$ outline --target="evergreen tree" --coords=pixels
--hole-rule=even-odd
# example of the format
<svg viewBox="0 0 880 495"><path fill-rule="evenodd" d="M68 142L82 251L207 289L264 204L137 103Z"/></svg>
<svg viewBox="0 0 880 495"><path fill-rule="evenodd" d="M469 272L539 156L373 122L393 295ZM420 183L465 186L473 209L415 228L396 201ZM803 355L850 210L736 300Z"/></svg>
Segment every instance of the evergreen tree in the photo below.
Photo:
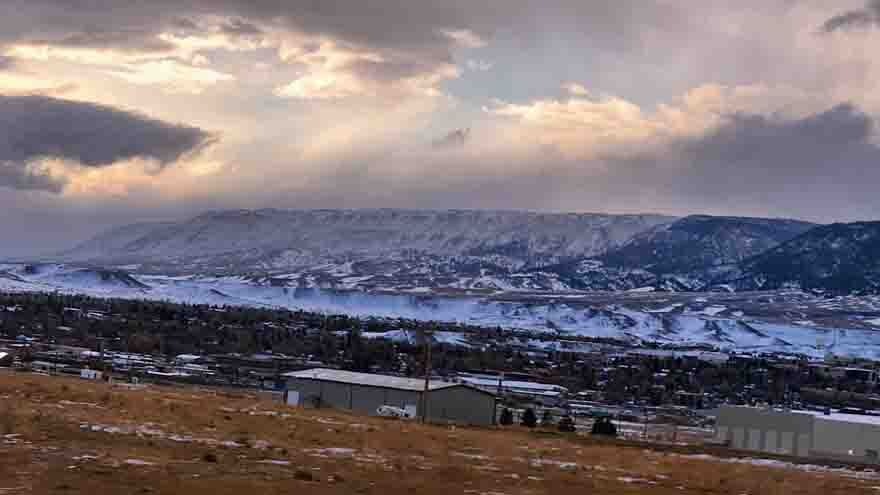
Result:
<svg viewBox="0 0 880 495"><path fill-rule="evenodd" d="M512 411L508 408L504 408L501 414L499 419L499 423L504 426L508 426L513 424L514 420Z"/></svg>
<svg viewBox="0 0 880 495"><path fill-rule="evenodd" d="M549 409L545 409L543 412L541 422L541 426L546 427L551 427L555 424L551 413Z"/></svg>
<svg viewBox="0 0 880 495"><path fill-rule="evenodd" d="M535 411L531 408L527 408L523 415L521 424L526 427L533 428L537 426L537 417Z"/></svg>

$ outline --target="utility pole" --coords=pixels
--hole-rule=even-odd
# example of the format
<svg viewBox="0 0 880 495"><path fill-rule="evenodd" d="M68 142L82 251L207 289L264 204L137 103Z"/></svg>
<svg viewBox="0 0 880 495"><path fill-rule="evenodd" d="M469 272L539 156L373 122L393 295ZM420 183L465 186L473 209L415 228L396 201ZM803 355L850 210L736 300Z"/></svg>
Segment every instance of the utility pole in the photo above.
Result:
<svg viewBox="0 0 880 495"><path fill-rule="evenodd" d="M421 332L424 343L424 370L425 376L421 408L421 423L427 423L427 412L429 400L428 396L430 388L431 360L431 342L432 332L423 330Z"/></svg>
<svg viewBox="0 0 880 495"><path fill-rule="evenodd" d="M493 418L494 424L498 424L498 401L501 400L502 396L503 389L504 371L500 371L498 377L497 393L494 407L493 412L494 420Z"/></svg>

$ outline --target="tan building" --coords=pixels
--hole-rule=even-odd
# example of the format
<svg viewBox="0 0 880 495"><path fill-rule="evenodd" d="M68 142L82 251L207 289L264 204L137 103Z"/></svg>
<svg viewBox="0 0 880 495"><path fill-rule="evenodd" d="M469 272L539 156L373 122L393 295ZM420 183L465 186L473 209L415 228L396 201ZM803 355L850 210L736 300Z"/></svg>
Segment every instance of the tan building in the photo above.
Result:
<svg viewBox="0 0 880 495"><path fill-rule="evenodd" d="M866 462L877 462L880 449L880 416L833 413L826 414L812 411L792 411L764 408L724 406L719 410L716 432L717 439L736 449L787 455Z"/></svg>
<svg viewBox="0 0 880 495"><path fill-rule="evenodd" d="M420 417L425 384L423 379L400 377L318 368L284 374L287 381L286 402L291 405L307 407L327 407L348 410L368 415L376 415L381 406L391 406L405 410L415 417ZM477 425L495 425L496 398L494 394L465 384L431 380L429 384L427 406L427 419L432 422Z"/></svg>

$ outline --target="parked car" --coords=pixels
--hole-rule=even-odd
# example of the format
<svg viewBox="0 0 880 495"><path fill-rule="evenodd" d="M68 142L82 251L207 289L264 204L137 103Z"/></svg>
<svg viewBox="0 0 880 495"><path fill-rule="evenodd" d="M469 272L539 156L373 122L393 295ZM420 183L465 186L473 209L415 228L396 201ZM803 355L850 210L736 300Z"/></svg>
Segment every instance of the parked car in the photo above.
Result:
<svg viewBox="0 0 880 495"><path fill-rule="evenodd" d="M400 419L412 419L416 416L412 412L405 409L393 406L388 405L384 405L377 408L377 415L381 417L395 418Z"/></svg>

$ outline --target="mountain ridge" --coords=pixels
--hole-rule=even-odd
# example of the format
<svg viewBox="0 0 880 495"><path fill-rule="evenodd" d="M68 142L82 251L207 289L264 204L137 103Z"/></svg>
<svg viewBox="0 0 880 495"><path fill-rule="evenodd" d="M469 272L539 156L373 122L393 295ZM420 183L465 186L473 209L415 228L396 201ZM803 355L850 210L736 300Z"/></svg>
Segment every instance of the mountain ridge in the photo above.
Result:
<svg viewBox="0 0 880 495"><path fill-rule="evenodd" d="M836 294L859 293L877 293L880 289L880 221L836 223L816 227L747 260L742 264L736 281L738 288L750 290L756 289L797 288L807 290L825 291Z"/></svg>
<svg viewBox="0 0 880 495"><path fill-rule="evenodd" d="M522 266L553 263L565 258L604 252L610 246L620 245L636 233L676 218L659 215L625 215L463 210L264 210L213 211L179 222L144 224L110 230L55 257L63 261L115 263L137 263L174 260L185 263L195 260L194 265L234 269L235 265L254 270L280 270L328 260L334 261L355 255L364 256L422 254L450 257L501 257L505 263Z"/></svg>
<svg viewBox="0 0 880 495"><path fill-rule="evenodd" d="M570 290L663 290L668 291L749 290L794 286L821 290L829 287L799 280L795 267L774 275L789 253L776 262L765 261L774 251L811 232L826 229L847 229L839 224L824 226L793 219L728 216L692 215L680 217L646 214L556 213L502 210L336 209L295 210L261 209L257 210L214 210L177 222L140 223L111 229L53 258L58 261L160 274L210 273L220 275L242 275L291 286L370 290L454 289L461 290L532 290L556 292ZM880 290L880 269L875 282L858 281L850 285L853 290ZM811 249L821 249L822 240L811 243Z"/></svg>

